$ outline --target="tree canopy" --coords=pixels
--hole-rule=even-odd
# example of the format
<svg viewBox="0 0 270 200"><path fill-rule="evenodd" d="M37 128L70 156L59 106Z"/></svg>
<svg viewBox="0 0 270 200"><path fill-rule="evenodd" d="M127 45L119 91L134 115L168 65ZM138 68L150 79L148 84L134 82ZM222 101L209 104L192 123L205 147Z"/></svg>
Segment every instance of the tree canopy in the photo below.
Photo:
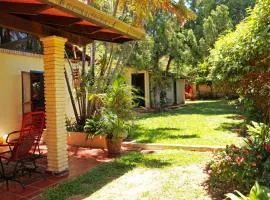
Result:
<svg viewBox="0 0 270 200"><path fill-rule="evenodd" d="M258 2L253 10L249 10L249 16L236 27L236 30L231 32L224 36L220 37L218 41L215 44L215 48L211 50L209 58L209 64L212 68L212 74L216 79L221 80L228 80L232 82L240 81L244 74L253 71L258 71L262 70L269 69L269 61L270 45L269 41L270 19L270 0L258 0Z"/></svg>

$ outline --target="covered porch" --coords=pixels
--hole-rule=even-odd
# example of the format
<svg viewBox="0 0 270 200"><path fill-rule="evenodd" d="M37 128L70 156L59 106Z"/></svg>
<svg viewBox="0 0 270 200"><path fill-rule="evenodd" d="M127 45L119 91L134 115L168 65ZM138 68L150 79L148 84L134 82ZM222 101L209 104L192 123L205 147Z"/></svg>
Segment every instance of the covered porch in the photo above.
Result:
<svg viewBox="0 0 270 200"><path fill-rule="evenodd" d="M6 184L0 184L0 197L6 200L21 200L32 199L33 197L37 197L43 193L46 189L50 187L54 187L63 182L79 176L86 173L87 171L91 170L100 165L104 163L110 162L113 158L108 156L107 151L103 149L91 149L87 148L75 147L68 146L67 149L69 172L60 174L56 176L49 173L46 174L47 179L45 180L41 179L39 174L34 174L30 179L27 175L23 181L26 185L26 188L24 190L17 182L11 182L9 192L6 188ZM43 168L47 166L48 162L47 158L45 157L38 161L38 165ZM41 145L42 152L46 155L47 153L47 149L46 145ZM123 148L123 154L135 149Z"/></svg>
<svg viewBox="0 0 270 200"><path fill-rule="evenodd" d="M64 96L65 92L64 65L65 62L64 55L65 46L66 42L79 45L89 44L94 40L98 40L117 43L121 43L134 40L138 40L144 37L144 32L138 29L124 23L90 6L84 4L76 0L0 0L0 26L19 31L28 33L39 37L43 44L44 75L45 87L46 132L47 136L46 143L47 161L46 159L47 170L54 174L61 174L70 170L70 176L75 176L79 174L72 174L73 164L78 161L74 158L74 154L67 150L67 136L65 122L65 100ZM94 166L99 163L92 162L89 166ZM105 153L102 158L106 158ZM88 166L87 161L84 165Z"/></svg>

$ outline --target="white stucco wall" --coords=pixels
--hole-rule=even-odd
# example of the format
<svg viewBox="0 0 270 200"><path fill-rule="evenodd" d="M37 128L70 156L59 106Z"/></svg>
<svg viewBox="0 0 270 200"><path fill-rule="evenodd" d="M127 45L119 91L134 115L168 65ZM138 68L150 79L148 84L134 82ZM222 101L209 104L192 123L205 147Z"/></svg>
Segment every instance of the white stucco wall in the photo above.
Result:
<svg viewBox="0 0 270 200"><path fill-rule="evenodd" d="M22 84L21 73L22 71L29 72L32 70L43 71L43 56L35 54L0 49L0 89L1 93L0 100L0 108L1 112L0 117L0 136L19 129L21 125L22 111ZM73 113L68 93L67 91L66 96L66 113L62 113L73 117ZM66 69L70 69L67 66ZM66 62L66 66L68 65Z"/></svg>
<svg viewBox="0 0 270 200"><path fill-rule="evenodd" d="M174 80L171 78L167 78L169 79L168 82L169 84L167 88L166 89L166 93L167 101L168 105L173 105L174 103Z"/></svg>
<svg viewBox="0 0 270 200"><path fill-rule="evenodd" d="M183 79L177 79L176 82L176 104L185 104L185 80ZM174 80L173 78L169 78L169 87L167 87L166 91L167 97L167 101L168 105L173 105L175 103L175 99L174 94L175 96L174 89Z"/></svg>
<svg viewBox="0 0 270 200"><path fill-rule="evenodd" d="M177 93L177 104L185 104L185 80L183 79L178 79L176 83Z"/></svg>

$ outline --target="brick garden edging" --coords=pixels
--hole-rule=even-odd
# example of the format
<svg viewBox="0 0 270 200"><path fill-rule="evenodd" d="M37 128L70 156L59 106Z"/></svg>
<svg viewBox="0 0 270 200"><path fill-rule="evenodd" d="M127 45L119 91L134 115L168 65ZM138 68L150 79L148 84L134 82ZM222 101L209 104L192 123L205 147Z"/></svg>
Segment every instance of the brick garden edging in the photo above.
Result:
<svg viewBox="0 0 270 200"><path fill-rule="evenodd" d="M144 150L158 150L173 149L182 150L197 151L202 152L209 151L214 152L221 151L225 149L225 146L213 146L195 145L189 145L171 144L144 144L136 143L133 141L131 142L123 142L122 145L123 147L134 148L140 148Z"/></svg>

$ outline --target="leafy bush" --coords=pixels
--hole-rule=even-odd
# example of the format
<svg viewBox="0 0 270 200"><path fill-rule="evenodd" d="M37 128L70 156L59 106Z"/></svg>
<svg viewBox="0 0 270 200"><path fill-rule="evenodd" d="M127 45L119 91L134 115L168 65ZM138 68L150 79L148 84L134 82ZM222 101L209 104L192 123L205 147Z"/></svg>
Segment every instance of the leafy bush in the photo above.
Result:
<svg viewBox="0 0 270 200"><path fill-rule="evenodd" d="M66 130L69 132L83 132L84 130L84 126L79 124L76 124L78 123L74 120L67 118L66 119Z"/></svg>
<svg viewBox="0 0 270 200"><path fill-rule="evenodd" d="M225 151L217 155L214 160L210 164L210 168L209 172L211 176L211 184L218 186L223 185L224 188L231 189L236 189L236 186L242 190L246 191L246 189L251 187L256 179L260 176L260 172L258 168L261 164L261 160L259 156L257 156L256 152L252 152L247 148L239 148L234 145L228 146Z"/></svg>
<svg viewBox="0 0 270 200"><path fill-rule="evenodd" d="M86 120L85 127L84 125L84 130L87 134L87 138L90 138L100 134L99 131L100 130L102 125L101 120L101 114L96 114L91 118Z"/></svg>
<svg viewBox="0 0 270 200"><path fill-rule="evenodd" d="M252 99L246 97L242 97L240 98L239 99L239 103L242 108L242 110L245 116L247 116L248 120L263 121L264 117L262 113L263 112L260 112Z"/></svg>
<svg viewBox="0 0 270 200"><path fill-rule="evenodd" d="M88 137L92 137L96 135L104 135L110 139L116 140L119 138L125 138L129 129L129 120L132 119L133 113L133 109L134 105L133 102L132 87L128 86L123 78L119 77L118 79L114 80L112 84L109 88L106 94L103 94L97 97L97 95L91 95L91 97L95 97L95 99L98 99L98 107L97 111L92 118L86 120L86 123L84 129L87 133Z"/></svg>
<svg viewBox="0 0 270 200"><path fill-rule="evenodd" d="M222 187L224 192L228 192L237 188L242 191L247 192L249 188L253 185L256 180L262 183L267 186L269 186L270 176L270 126L260 123L253 122L248 128L248 132L250 135L246 140L246 145L242 147L237 147L234 145L227 146L225 151L218 153L213 160L209 163L210 185L212 187Z"/></svg>
<svg viewBox="0 0 270 200"><path fill-rule="evenodd" d="M212 76L214 80L219 80L228 81L234 83L241 81L244 75L252 71L257 70L261 70L268 71L263 69L268 65L269 61L268 57L270 48L269 37L269 26L270 0L257 0L255 8L249 11L249 16L238 25L236 26L236 30L225 35L226 36L219 37L218 41L215 43L215 47L210 51L210 55L208 59L209 63L212 68ZM255 65L257 68L250 67Z"/></svg>
<svg viewBox="0 0 270 200"><path fill-rule="evenodd" d="M252 114L256 113L258 115L256 116L260 121L260 118L264 120L265 121L269 121L268 114L269 114L270 100L269 102L270 92L270 73L268 72L260 73L262 72L257 72L255 73L251 73L247 74L241 82L241 86L239 90L240 93L244 98L246 105L247 108L251 108L253 109L248 112Z"/></svg>

